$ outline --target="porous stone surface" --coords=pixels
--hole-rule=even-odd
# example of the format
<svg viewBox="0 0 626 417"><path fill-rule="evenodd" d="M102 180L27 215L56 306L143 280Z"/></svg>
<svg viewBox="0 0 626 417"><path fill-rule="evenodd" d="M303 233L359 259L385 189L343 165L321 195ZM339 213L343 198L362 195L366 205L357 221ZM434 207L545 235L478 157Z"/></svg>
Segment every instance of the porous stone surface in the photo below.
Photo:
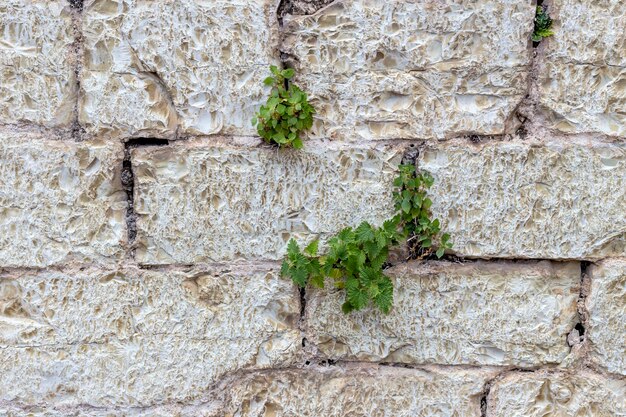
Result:
<svg viewBox="0 0 626 417"><path fill-rule="evenodd" d="M451 234L455 252L466 256L486 257L564 259L596 259L612 256L623 256L626 252L626 189L626 145L578 142L573 141L553 141L540 145L521 142L492 142L476 145L463 142L427 146L420 154L417 164L419 169L432 173L435 181L429 193L433 201L433 216L441 220L443 229Z"/></svg>
<svg viewBox="0 0 626 417"><path fill-rule="evenodd" d="M576 324L580 276L579 263L528 262L518 263L503 262L491 263L478 261L462 264L443 262L413 262L396 266L385 272L394 280L394 308L388 316L372 308L348 315L338 314L346 294L334 290L317 290L308 297L305 324L306 338L324 356L332 359L374 361L416 364L432 363L441 364L502 365L534 366L549 363L560 363L568 354L570 349L566 342L567 335Z"/></svg>
<svg viewBox="0 0 626 417"><path fill-rule="evenodd" d="M586 307L588 314L588 319L585 336L589 342L592 360L612 373L626 375L626 259L614 259L600 262L589 267L589 272L591 279L591 286L586 299Z"/></svg>
<svg viewBox="0 0 626 417"><path fill-rule="evenodd" d="M531 2L480 0L407 1L345 0L338 1L310 16L286 16L283 47L297 71L296 81L310 94L317 113L312 135L345 140L399 138L444 138L466 133L497 134L505 132L505 124L526 93L530 59L530 38L535 10Z"/></svg>
<svg viewBox="0 0 626 417"><path fill-rule="evenodd" d="M306 417L329 416L374 417L444 416L477 417L481 415L480 398L486 381L493 376L493 371L452 370L448 371L438 369L416 370L397 368L378 369L374 367L351 368L346 370L317 368L300 370L276 371L248 375L224 389L226 397L222 416L230 417L272 416L276 417L297 416Z"/></svg>
<svg viewBox="0 0 626 417"><path fill-rule="evenodd" d="M125 215L127 206L126 197L120 181L123 147L117 143L56 141L47 139L38 134L29 134L2 130L0 134L0 267L43 267L67 262L72 260L104 262L119 259L124 253L123 246L126 241Z"/></svg>
<svg viewBox="0 0 626 417"><path fill-rule="evenodd" d="M256 131L250 120L269 92L262 82L269 72L268 65L278 63L278 23L276 15L277 0L222 0L209 2L194 0L169 1L127 0L87 0L85 4L82 23L85 48L79 108L80 122L91 135L175 137L177 133L201 135L216 134L254 135Z"/></svg>
<svg viewBox="0 0 626 417"><path fill-rule="evenodd" d="M65 126L72 123L77 90L72 55L74 37L72 27L72 19L69 3L64 0L1 0L0 5L0 123L8 124L20 122L30 122L50 127Z"/></svg>
<svg viewBox="0 0 626 417"><path fill-rule="evenodd" d="M46 406L112 406L131 407L207 400L206 389L227 373L245 369L259 369L290 364L301 345L301 336L295 325L299 317L299 296L291 283L278 277L277 268L257 266L230 271L224 267L183 271L144 271L132 268L117 270L75 269L68 271L16 272L0 275L0 372L3 382L0 392L0 402Z"/></svg>
<svg viewBox="0 0 626 417"><path fill-rule="evenodd" d="M281 259L291 237L302 243L316 236L324 238L347 226L355 226L365 220L377 225L393 215L392 184L402 153L398 146L386 145L375 147L308 146L303 150L277 150L273 148L240 148L211 145L204 141L194 141L168 147L135 149L131 154L135 177L135 209L138 214L138 228L136 260L146 264L189 263L209 261L228 261L244 259Z"/></svg>
<svg viewBox="0 0 626 417"><path fill-rule="evenodd" d="M586 371L582 371L577 374L541 371L532 373L514 373L495 383L492 388L487 399L487 417L519 417L566 416L612 417L626 414L626 383L622 380L614 380Z"/></svg>
<svg viewBox="0 0 626 417"><path fill-rule="evenodd" d="M626 3L621 0L555 0L550 3L549 13L554 19L554 36L543 41L540 64L538 67L540 102L546 116L546 125L567 133L596 132L614 136L626 136L626 116L623 110L626 104Z"/></svg>

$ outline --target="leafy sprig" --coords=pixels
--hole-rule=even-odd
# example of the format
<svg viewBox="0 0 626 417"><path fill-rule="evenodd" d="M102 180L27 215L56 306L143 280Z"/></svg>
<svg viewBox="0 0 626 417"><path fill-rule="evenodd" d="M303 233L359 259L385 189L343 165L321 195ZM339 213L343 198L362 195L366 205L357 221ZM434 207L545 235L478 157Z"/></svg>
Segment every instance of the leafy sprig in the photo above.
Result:
<svg viewBox="0 0 626 417"><path fill-rule="evenodd" d="M265 105L262 105L252 120L252 124L257 127L258 134L268 143L272 143L282 147L291 147L300 149L304 146L299 134L305 130L311 128L313 121L312 115L316 112L313 106L309 104L307 94L291 82L287 88L285 85L287 80L291 79L295 74L293 69L280 70L275 66L270 66L271 75L264 80L264 84L272 87L270 95Z"/></svg>
<svg viewBox="0 0 626 417"><path fill-rule="evenodd" d="M431 199L427 197L427 190L435 183L433 178L428 172L417 173L414 165L399 165L400 174L393 182L396 189L393 194L395 205L403 231L407 240L410 259L420 259L430 255L434 252L438 258L442 257L447 249L451 249L450 235L445 233L440 236L440 221L436 219L432 220L430 210L432 203Z"/></svg>
<svg viewBox="0 0 626 417"><path fill-rule="evenodd" d="M544 6L537 6L536 11L536 15L534 21L534 30L532 36L532 41L536 42L540 42L544 38L554 35L552 28L553 22Z"/></svg>
<svg viewBox="0 0 626 417"><path fill-rule="evenodd" d="M383 223L382 227L374 227L364 221L355 229L349 227L342 230L328 241L328 250L325 256L318 256L318 240L313 241L302 252L294 239L289 240L287 257L283 262L281 272L283 276L289 276L300 288L310 284L323 289L327 278L331 279L335 287L346 291L346 298L341 310L345 313L363 309L372 302L384 313L390 312L393 301L393 283L383 272L383 266L387 260L390 247L398 243L401 237L398 227L397 219L392 219Z"/></svg>

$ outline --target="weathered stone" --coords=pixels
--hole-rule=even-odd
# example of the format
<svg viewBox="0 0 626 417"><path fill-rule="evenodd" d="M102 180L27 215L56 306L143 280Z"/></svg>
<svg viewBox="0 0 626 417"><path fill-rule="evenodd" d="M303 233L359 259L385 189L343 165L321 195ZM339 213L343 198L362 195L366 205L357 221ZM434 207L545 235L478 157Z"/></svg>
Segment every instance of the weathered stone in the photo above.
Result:
<svg viewBox="0 0 626 417"><path fill-rule="evenodd" d="M145 0L88 0L85 6L83 25L86 51L81 86L80 120L88 133L132 136L175 137L177 130L184 134L226 134L249 135L256 134L251 119L268 92L262 83L268 72L268 65L278 63L276 0L225 0L206 2L194 0L156 2Z"/></svg>
<svg viewBox="0 0 626 417"><path fill-rule="evenodd" d="M69 3L64 0L3 0L0 4L0 123L33 122L51 127L68 125L73 119L77 87L72 63L76 61L71 56L73 40L72 21Z"/></svg>
<svg viewBox="0 0 626 417"><path fill-rule="evenodd" d="M246 376L235 384L227 386L224 390L228 399L225 403L223 417L267 416L282 417L292 416L311 417L326 416L375 417L391 416L398 417L421 416L457 416L461 417L480 416L480 399L485 383L494 373L490 370L474 371L464 370L444 371L439 369L415 370L398 368L350 367L346 370L320 368L262 373L256 373Z"/></svg>
<svg viewBox="0 0 626 417"><path fill-rule="evenodd" d="M612 380L605 377L588 372L579 372L575 375L564 373L536 372L534 373L515 373L510 375L494 384L487 399L487 416L494 417L519 417L568 416L612 417L626 414L626 383L622 380Z"/></svg>
<svg viewBox="0 0 626 417"><path fill-rule="evenodd" d="M529 366L561 362L570 351L565 339L576 323L580 276L580 265L576 263L553 263L544 261L519 263L500 262L494 263L479 262L462 264L443 262L411 263L399 265L385 272L394 280L394 307L390 314L386 315L373 308L348 315L339 313L345 294L339 291L317 290L308 298L306 306L306 337L324 356L334 359L376 361L417 364L423 363L505 365Z"/></svg>
<svg viewBox="0 0 626 417"><path fill-rule="evenodd" d="M626 116L623 110L626 105L626 3L621 0L554 0L548 10L554 19L555 36L542 41L545 45L538 71L540 78L539 82L540 102L544 109L550 126L568 133L597 132L617 136L626 136Z"/></svg>
<svg viewBox="0 0 626 417"><path fill-rule="evenodd" d="M20 133L0 132L0 266L11 267L42 267L74 260L87 261L99 261L105 258L119 258L123 253L122 244L126 242L125 214L127 203L120 179L123 152L121 144L99 142L81 143L46 140L37 135Z"/></svg>
<svg viewBox="0 0 626 417"><path fill-rule="evenodd" d="M572 142L551 142L541 146L516 142L491 142L476 146L461 142L426 147L419 157L418 167L433 174L436 181L430 191L434 216L441 219L443 229L450 233L457 253L469 256L490 257L572 259L595 259L610 256L620 256L626 254L626 188L623 183L626 176L626 146L622 145L576 143Z"/></svg>
<svg viewBox="0 0 626 417"><path fill-rule="evenodd" d="M410 1L345 0L331 5L310 16L285 17L285 36L283 48L293 59L297 72L296 82L311 93L312 101L318 111L312 135L347 140L362 138L371 139L394 138L444 138L464 133L491 134L503 133L506 122L526 92L530 55L529 40L535 10L531 3L514 0Z"/></svg>
<svg viewBox="0 0 626 417"><path fill-rule="evenodd" d="M626 259L608 260L590 266L589 272L591 277L591 287L586 300L586 306L589 316L585 335L591 347L591 358L597 363L606 368L609 372L626 375Z"/></svg>
<svg viewBox="0 0 626 417"><path fill-rule="evenodd" d="M201 140L167 147L135 149L132 154L133 168L135 175L135 209L138 214L137 261L147 264L186 263L245 259L281 259L285 251L287 242L292 237L301 242L316 236L324 238L348 226L357 226L363 219L378 225L393 214L392 182L402 155L400 147L383 145L376 147L346 148L338 146L307 146L305 150L277 150L273 148L237 148L207 144Z"/></svg>
<svg viewBox="0 0 626 417"><path fill-rule="evenodd" d="M106 271L90 269L61 272L17 273L0 277L0 373L3 383L0 389L0 402L47 406L72 406L83 404L94 406L146 406L179 401L206 400L206 389L224 374L242 369L260 369L290 363L301 344L301 336L295 325L300 315L298 293L289 281L280 279L274 268L258 267L231 272L220 269L158 272L133 269Z"/></svg>

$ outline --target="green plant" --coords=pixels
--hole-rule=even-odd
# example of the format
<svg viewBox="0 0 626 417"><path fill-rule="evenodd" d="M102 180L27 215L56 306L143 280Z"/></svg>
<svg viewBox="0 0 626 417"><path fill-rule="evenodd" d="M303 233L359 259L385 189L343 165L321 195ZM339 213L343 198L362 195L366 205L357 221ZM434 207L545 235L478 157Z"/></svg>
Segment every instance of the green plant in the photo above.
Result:
<svg viewBox="0 0 626 417"><path fill-rule="evenodd" d="M326 278L332 278L335 288L346 289L346 298L341 310L345 313L361 309L373 302L384 314L390 311L393 300L393 283L383 272L383 266L387 259L389 247L397 243L401 237L396 218L383 222L383 227L377 228L364 221L355 229L349 227L344 229L328 241L328 250L325 256L317 256L318 240L313 241L302 252L294 239L289 240L287 256L282 265L281 274L290 277L299 287L304 287L309 283L323 289Z"/></svg>
<svg viewBox="0 0 626 417"><path fill-rule="evenodd" d="M309 284L323 289L327 279L331 279L336 288L346 290L345 300L341 309L345 313L362 309L372 303L385 313L389 312L393 303L393 283L383 270L391 247L408 237L412 246L411 253L418 253L420 258L433 253L433 245L440 230L438 220L430 220L430 207L432 203L426 196L426 191L433 183L433 179L427 172L417 175L414 165L400 165L400 173L393 183L396 188L394 192L395 205L398 212L393 218L385 221L381 227L374 227L364 221L355 229L348 226L328 241L328 249L325 255L318 256L319 241L315 240L302 251L294 239L289 240L286 257L282 264L281 275L292 279L294 283L303 288ZM445 249L450 248L449 235L445 234L440 239L439 247L436 251L437 258L443 256Z"/></svg>
<svg viewBox="0 0 626 417"><path fill-rule="evenodd" d="M294 69L279 70L276 66L270 66L271 75L264 80L264 84L272 87L270 95L265 105L262 105L252 120L252 124L257 127L257 132L266 142L275 144L281 147L293 147L300 150L303 146L300 134L303 130L311 128L313 121L312 116L316 111L308 102L307 94L294 84L290 84L286 88L286 81L294 76Z"/></svg>
<svg viewBox="0 0 626 417"><path fill-rule="evenodd" d="M551 30L553 22L548 13L546 8L542 6L537 6L536 11L536 15L534 21L534 30L532 36L532 41L536 42L540 42L544 38L554 35L554 32Z"/></svg>
<svg viewBox="0 0 626 417"><path fill-rule="evenodd" d="M393 181L396 189L393 194L395 207L398 212L399 222L407 239L410 259L420 259L430 255L434 252L438 258L442 257L446 250L452 247L449 234L445 233L439 237L440 229L440 223L438 219L431 220L431 213L430 209L432 202L427 196L427 189L431 187L434 181L432 176L425 172L417 173L414 165L399 165L399 176Z"/></svg>

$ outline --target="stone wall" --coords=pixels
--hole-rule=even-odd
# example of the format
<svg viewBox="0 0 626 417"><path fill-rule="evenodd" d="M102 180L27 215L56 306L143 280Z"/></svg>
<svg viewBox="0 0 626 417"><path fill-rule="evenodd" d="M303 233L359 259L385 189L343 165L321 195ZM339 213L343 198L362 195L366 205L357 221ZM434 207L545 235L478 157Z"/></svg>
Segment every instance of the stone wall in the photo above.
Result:
<svg viewBox="0 0 626 417"><path fill-rule="evenodd" d="M536 6L529 0L0 0L0 415L15 416L488 416L610 416L626 414L626 3L622 0L546 0L556 33L536 46L530 41ZM371 309L345 316L340 313L341 294L331 290L299 290L278 271L290 237L304 243L366 220L377 225L393 213L392 184L399 162L413 155L417 167L434 175L432 210L452 236L454 247L441 261L404 261L399 251L387 272L395 282L394 307L388 316ZM258 139L249 120L269 92L262 82L271 64L294 67L297 75L293 81L308 91L318 112L302 151L274 149Z"/></svg>

